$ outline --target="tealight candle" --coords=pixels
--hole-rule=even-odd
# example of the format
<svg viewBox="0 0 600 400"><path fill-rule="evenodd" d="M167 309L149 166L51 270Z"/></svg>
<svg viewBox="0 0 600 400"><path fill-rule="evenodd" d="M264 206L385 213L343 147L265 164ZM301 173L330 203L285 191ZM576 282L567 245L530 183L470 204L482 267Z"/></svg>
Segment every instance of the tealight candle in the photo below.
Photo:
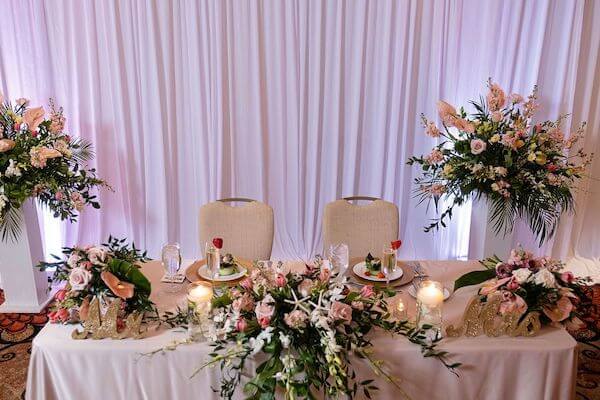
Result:
<svg viewBox="0 0 600 400"><path fill-rule="evenodd" d="M416 294L417 304L417 326L420 328L426 325L431 326L431 330L427 332L431 340L436 339L441 337L442 327L442 308L444 297L442 285L438 282L432 281L423 281L418 289Z"/></svg>
<svg viewBox="0 0 600 400"><path fill-rule="evenodd" d="M209 316L211 307L211 302L213 295L213 286L208 282L200 281L191 284L187 295L188 305L188 333L191 338L197 340L205 339L208 331L210 320Z"/></svg>
<svg viewBox="0 0 600 400"><path fill-rule="evenodd" d="M407 319L407 311L406 306L401 298L399 298L396 305L395 315L398 320L402 321Z"/></svg>

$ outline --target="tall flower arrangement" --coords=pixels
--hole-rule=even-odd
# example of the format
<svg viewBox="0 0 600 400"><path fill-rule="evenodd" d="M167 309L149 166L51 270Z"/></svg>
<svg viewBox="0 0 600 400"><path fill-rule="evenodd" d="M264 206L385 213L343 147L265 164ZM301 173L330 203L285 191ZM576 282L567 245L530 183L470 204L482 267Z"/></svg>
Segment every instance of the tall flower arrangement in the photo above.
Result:
<svg viewBox="0 0 600 400"><path fill-rule="evenodd" d="M491 208L490 221L498 234L511 232L516 218L525 218L541 244L554 233L560 216L564 211L572 211L574 205L573 194L577 180L581 178L591 157L582 150L574 151L573 146L583 135L584 123L566 138L560 126L566 116L561 116L555 121L533 122L534 113L538 107L536 88L526 100L519 94L506 95L500 86L490 80L488 93L485 98L470 102L476 112L469 114L462 107L458 109L444 101L438 101L438 110L442 128L422 115L426 135L442 140L428 155L410 158L409 163L421 166L422 175L416 179L417 194L421 202L433 200L437 209L439 198L446 198L450 204L424 231L429 231L445 225L452 215L453 206L462 204L473 196L477 199L486 198Z"/></svg>
<svg viewBox="0 0 600 400"><path fill-rule="evenodd" d="M91 190L99 186L106 186L105 182L97 177L95 169L87 169L83 164L93 157L92 144L82 139L75 139L64 131L65 119L62 108L57 109L51 99L49 114L41 107L29 108L29 100L20 98L14 104L0 96L0 228L3 240L18 238L20 217L19 209L28 198L35 198L50 209L55 216L64 220L75 221L78 213L87 205L97 208L101 207Z"/></svg>

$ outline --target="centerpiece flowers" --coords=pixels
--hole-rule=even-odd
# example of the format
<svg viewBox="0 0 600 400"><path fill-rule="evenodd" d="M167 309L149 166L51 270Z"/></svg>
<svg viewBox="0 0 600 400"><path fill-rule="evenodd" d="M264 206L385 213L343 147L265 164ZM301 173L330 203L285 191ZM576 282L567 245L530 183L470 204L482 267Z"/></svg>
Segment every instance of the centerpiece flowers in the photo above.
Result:
<svg viewBox="0 0 600 400"><path fill-rule="evenodd" d="M226 289L213 299L213 329L211 333L214 349L208 362L200 368L219 364L222 371L220 396L231 400L239 384L248 360L258 356L259 363L252 378L243 387L245 395L252 399L274 399L276 388L282 388L287 398L292 399L300 397L314 398L320 392L328 397L347 396L354 397L361 389L368 398L376 387L371 379L360 380L351 366L351 355L368 360L377 375L383 376L400 388L397 382L386 372L382 361L374 360L369 333L377 329L404 336L410 341L421 346L424 357L437 357L452 372L461 364L446 362L447 353L436 349L436 343L426 339L426 327L420 330L407 321L398 321L391 318L386 299L394 293L364 285L360 292L349 291L342 280L331 278L329 269L309 266L302 273L284 272L282 265L261 264L257 263L248 277L234 287Z"/></svg>
<svg viewBox="0 0 600 400"><path fill-rule="evenodd" d="M86 319L91 301L96 297L105 308L116 298L121 298L123 306L120 321L127 315L135 311L141 313L150 312L156 314L156 309L149 298L151 291L151 285L149 281L140 270L140 264L149 260L145 253L136 248L134 244L129 245L126 240L109 237L108 242L100 246L68 247L63 248L63 257L53 256L60 261L52 262L42 262L37 266L43 270L54 267L53 282L67 282L64 288L58 291L55 296L56 301L49 313L49 320L54 323L76 323Z"/></svg>
<svg viewBox="0 0 600 400"><path fill-rule="evenodd" d="M27 199L34 198L54 212L55 217L74 222L77 218L77 214L87 203L95 208L101 207L91 190L100 186L107 186L105 182L97 177L95 169L86 169L84 163L93 157L93 150L90 143L80 138L73 138L64 131L65 119L62 108L56 108L52 100L50 102L50 111L47 116L43 107L28 108L29 103L28 99L17 99L14 105L0 96L0 229L3 240L11 239L16 240L20 233L20 208Z"/></svg>
<svg viewBox="0 0 600 400"><path fill-rule="evenodd" d="M533 122L534 113L538 107L536 88L526 100L519 93L507 96L502 88L490 80L487 96L479 101L470 101L476 111L469 115L462 106L459 110L444 101L438 101L438 110L442 125L441 129L433 122L422 116L426 134L442 140L428 155L410 158L408 163L421 165L422 176L415 178L417 195L421 202L433 200L437 209L440 198L445 198L450 204L424 231L429 231L444 226L452 216L453 207L464 203L473 196L478 200L482 198L487 199L490 209L489 219L496 233L511 233L516 218L525 218L540 244L554 234L560 216L564 211L573 211L573 194L576 183L582 176L592 158L582 150L575 151L573 147L582 137L585 124L581 124L577 130L566 137L561 128L565 115L561 116L555 121Z"/></svg>
<svg viewBox="0 0 600 400"><path fill-rule="evenodd" d="M578 307L589 278L577 278L569 271L565 271L565 266L561 261L552 259L548 257L534 257L531 252L520 248L512 250L510 256L506 262L495 256L482 261L485 270L471 272L464 275L455 282L455 290L465 286L484 283L477 293L484 302L497 297L501 298L499 313L520 312L523 317L531 312L539 312L542 324L564 324L570 329L574 330L585 325Z"/></svg>

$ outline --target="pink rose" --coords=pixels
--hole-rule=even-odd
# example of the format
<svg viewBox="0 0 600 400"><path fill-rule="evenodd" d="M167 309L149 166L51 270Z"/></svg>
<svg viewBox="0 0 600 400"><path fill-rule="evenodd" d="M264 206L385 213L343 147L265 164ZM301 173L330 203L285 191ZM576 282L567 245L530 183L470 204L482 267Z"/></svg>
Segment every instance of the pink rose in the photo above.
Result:
<svg viewBox="0 0 600 400"><path fill-rule="evenodd" d="M352 319L352 309L350 305L337 301L336 301L331 305L331 309L329 311L329 316L334 320L341 320L349 323Z"/></svg>
<svg viewBox="0 0 600 400"><path fill-rule="evenodd" d="M273 305L268 303L263 300L263 301L257 304L255 309L255 313L257 318L259 321L264 318L268 319L270 322L270 320L274 313L275 309Z"/></svg>
<svg viewBox="0 0 600 400"><path fill-rule="evenodd" d="M571 283L573 282L575 278L573 273L569 271L564 271L566 272L561 273L560 277L563 282L567 283Z"/></svg>
<svg viewBox="0 0 600 400"><path fill-rule="evenodd" d="M268 327L270 323L271 319L270 317L262 317L258 319L259 325L264 329Z"/></svg>
<svg viewBox="0 0 600 400"><path fill-rule="evenodd" d="M472 154L477 155L481 153L486 150L487 144L483 140L479 139L474 139L470 141L471 152Z"/></svg>
<svg viewBox="0 0 600 400"><path fill-rule="evenodd" d="M278 274L276 278L275 283L277 287L283 287L287 284L287 280L283 274Z"/></svg>
<svg viewBox="0 0 600 400"><path fill-rule="evenodd" d="M78 291L86 289L88 285L92 278L92 274L87 270L81 267L77 267L72 269L69 275L69 283L72 289L73 290Z"/></svg>
<svg viewBox="0 0 600 400"><path fill-rule="evenodd" d="M253 283L251 279L250 278L246 278L240 282L240 286L244 289L248 291L251 291L253 287Z"/></svg>
<svg viewBox="0 0 600 400"><path fill-rule="evenodd" d="M298 291L302 297L306 297L309 296L312 290L313 286L314 285L312 280L308 279L304 279L299 285L298 287Z"/></svg>
<svg viewBox="0 0 600 400"><path fill-rule="evenodd" d="M308 315L304 312L300 310L296 310L289 313L284 314L284 321L290 328L294 329L298 329L306 327L306 323L308 319Z"/></svg>
<svg viewBox="0 0 600 400"><path fill-rule="evenodd" d="M361 297L365 298L369 298L373 297L375 293L372 285L366 285L364 286L363 286L360 292Z"/></svg>
<svg viewBox="0 0 600 400"><path fill-rule="evenodd" d="M466 120L462 118L456 118L454 121L454 125L458 130L469 133L473 133L475 131L475 127L474 126L471 122Z"/></svg>
<svg viewBox="0 0 600 400"><path fill-rule="evenodd" d="M243 318L241 318L237 320L236 325L236 330L239 332L244 332L247 328L247 321Z"/></svg>
<svg viewBox="0 0 600 400"><path fill-rule="evenodd" d="M440 100L437 104L438 111L439 115L442 120L446 125L453 126L455 120L457 116L456 110L453 106L446 102Z"/></svg>
<svg viewBox="0 0 600 400"><path fill-rule="evenodd" d="M501 112L500 111L496 111L492 113L492 121L497 123L501 121L502 121L503 117Z"/></svg>
<svg viewBox="0 0 600 400"><path fill-rule="evenodd" d="M245 293L240 297L239 297L233 301L232 306L232 307L236 312L247 311L251 311L254 307L255 306L253 298L247 293Z"/></svg>
<svg viewBox="0 0 600 400"><path fill-rule="evenodd" d="M64 193L61 191L57 191L55 195L55 199L58 201L62 201L64 198Z"/></svg>

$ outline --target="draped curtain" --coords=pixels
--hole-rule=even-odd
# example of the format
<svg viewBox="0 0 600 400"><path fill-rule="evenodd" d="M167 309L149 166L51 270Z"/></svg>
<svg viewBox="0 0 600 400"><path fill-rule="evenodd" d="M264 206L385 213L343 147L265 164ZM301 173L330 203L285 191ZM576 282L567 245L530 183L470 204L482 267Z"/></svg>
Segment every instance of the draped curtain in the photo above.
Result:
<svg viewBox="0 0 600 400"><path fill-rule="evenodd" d="M483 93L489 76L509 91L527 94L536 83L540 84L543 117L554 117L559 112L573 112L574 124L588 119L589 135L585 144L594 150L600 147L600 120L598 72L599 33L593 22L600 17L599 4L592 1L502 1L498 0L360 1L43 1L3 0L0 28L0 89L8 98L29 97L33 104L45 104L50 96L64 106L70 132L94 141L97 155L93 164L114 190L99 193L102 210L85 210L76 224L69 225L46 219L47 247L102 241L109 233L128 237L155 256L165 242L179 241L187 257L199 257L197 216L199 205L222 197L239 196L261 200L274 207L276 226L274 256L306 258L321 251L321 216L325 203L354 194L377 196L399 205L403 258L454 258L467 256L471 220L469 204L458 211L448 229L426 234L421 229L436 212L416 202L412 195L415 170L405 164L409 156L428 152L436 141L424 135L419 113L436 118L435 102L440 98L461 105ZM599 238L600 230L592 221L600 212L598 196L589 180L578 197L578 215L565 218L555 242L545 248L556 253L599 252L586 237ZM521 225L515 240L530 244L530 233ZM600 165L597 160L592 169L598 177Z"/></svg>

